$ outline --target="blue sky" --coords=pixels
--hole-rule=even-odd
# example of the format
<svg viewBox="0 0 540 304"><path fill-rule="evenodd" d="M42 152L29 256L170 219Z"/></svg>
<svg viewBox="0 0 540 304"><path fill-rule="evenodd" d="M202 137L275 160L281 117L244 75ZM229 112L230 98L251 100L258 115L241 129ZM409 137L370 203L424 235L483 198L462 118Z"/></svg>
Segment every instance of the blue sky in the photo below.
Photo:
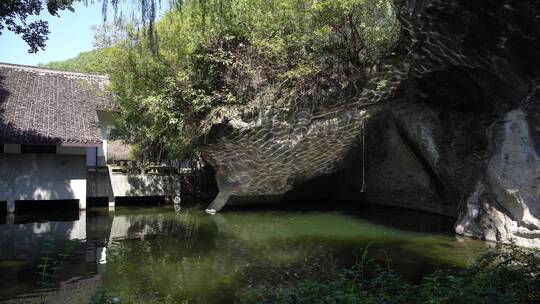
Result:
<svg viewBox="0 0 540 304"><path fill-rule="evenodd" d="M101 3L98 2L93 4L89 3L87 7L81 3L75 4L75 12L65 11L60 12L60 18L52 16L45 9L39 18L48 21L50 33L46 49L35 54L28 53L29 46L23 41L21 37L6 30L4 30L0 36L0 62L14 63L18 64L33 65L71 58L83 51L87 51L92 49L93 35L92 26L101 24L103 19L101 11Z"/></svg>
<svg viewBox="0 0 540 304"><path fill-rule="evenodd" d="M65 11L60 12L60 18L51 16L46 9L44 10L39 18L49 22L49 29L50 33L46 49L35 54L28 53L29 46L23 41L21 37L5 30L0 34L0 62L29 65L35 65L48 62L68 59L77 56L80 52L92 50L93 35L92 26L99 26L103 21L101 1L89 1L87 6L81 3L75 4L75 12ZM108 19L114 19L114 14L110 12ZM161 10L166 9L163 6Z"/></svg>

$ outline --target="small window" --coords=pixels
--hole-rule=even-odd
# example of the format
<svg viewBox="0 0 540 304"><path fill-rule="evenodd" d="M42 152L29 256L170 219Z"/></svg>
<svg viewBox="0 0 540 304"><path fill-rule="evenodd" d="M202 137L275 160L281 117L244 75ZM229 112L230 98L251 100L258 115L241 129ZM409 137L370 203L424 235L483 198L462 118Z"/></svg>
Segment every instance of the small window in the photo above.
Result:
<svg viewBox="0 0 540 304"><path fill-rule="evenodd" d="M25 153L44 154L55 154L56 152L56 146L52 145L21 145L21 153Z"/></svg>

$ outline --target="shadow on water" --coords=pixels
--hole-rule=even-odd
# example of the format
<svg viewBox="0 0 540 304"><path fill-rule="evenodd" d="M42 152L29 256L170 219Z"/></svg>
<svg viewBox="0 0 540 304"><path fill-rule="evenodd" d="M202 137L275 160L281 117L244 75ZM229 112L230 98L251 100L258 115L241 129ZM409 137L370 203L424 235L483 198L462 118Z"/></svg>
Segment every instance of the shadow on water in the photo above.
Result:
<svg viewBox="0 0 540 304"><path fill-rule="evenodd" d="M309 213L326 212L343 212L346 214L374 224L382 225L402 230L414 232L422 232L437 233L449 235L454 235L454 228L455 218L425 212L406 209L397 207L372 205L370 204L361 204L339 201L330 203L326 202L310 202L300 201L290 202L288 201L275 204L267 204L242 206L228 205L221 213L234 212L282 211L287 212Z"/></svg>
<svg viewBox="0 0 540 304"><path fill-rule="evenodd" d="M165 197L163 196L135 196L131 197L115 197L115 206L123 207L130 206L137 206L141 207L150 206L158 206L166 204Z"/></svg>
<svg viewBox="0 0 540 304"><path fill-rule="evenodd" d="M5 201L0 201L0 217L5 216L7 213L7 202ZM1 219L0 220L0 224L2 224L3 223Z"/></svg>
<svg viewBox="0 0 540 304"><path fill-rule="evenodd" d="M28 223L49 221L62 222L70 222L79 220L79 205L78 200L49 200L45 201L16 201L15 216L15 224L23 224Z"/></svg>

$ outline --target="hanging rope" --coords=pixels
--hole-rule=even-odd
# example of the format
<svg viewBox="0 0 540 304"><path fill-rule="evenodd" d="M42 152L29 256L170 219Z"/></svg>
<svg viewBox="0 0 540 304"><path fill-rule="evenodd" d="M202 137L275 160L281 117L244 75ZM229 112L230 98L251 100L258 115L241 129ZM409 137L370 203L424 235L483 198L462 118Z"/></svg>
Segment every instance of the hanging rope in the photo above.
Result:
<svg viewBox="0 0 540 304"><path fill-rule="evenodd" d="M364 119L362 119L361 127L362 141L362 186L360 190L362 193L367 191L366 190L365 171L365 128Z"/></svg>

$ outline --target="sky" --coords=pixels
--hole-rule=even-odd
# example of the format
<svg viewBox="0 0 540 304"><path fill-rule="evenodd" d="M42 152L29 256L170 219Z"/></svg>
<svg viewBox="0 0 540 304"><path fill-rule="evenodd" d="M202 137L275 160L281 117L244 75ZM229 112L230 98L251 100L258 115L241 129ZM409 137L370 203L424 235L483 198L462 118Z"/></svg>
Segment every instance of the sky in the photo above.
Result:
<svg viewBox="0 0 540 304"><path fill-rule="evenodd" d="M34 65L67 59L77 56L80 52L92 50L93 46L93 26L99 26L103 21L102 8L101 1L88 1L87 6L80 2L75 5L75 12L63 11L59 13L60 17L51 16L45 8L40 16L29 20L40 19L48 21L50 34L47 43L46 50L33 54L28 53L29 47L20 36L4 29L0 36L0 62L27 65ZM115 19L111 8L108 20ZM160 11L165 10L164 6Z"/></svg>
<svg viewBox="0 0 540 304"><path fill-rule="evenodd" d="M30 65L68 59L74 57L83 51L87 51L92 49L93 35L92 26L96 26L102 23L103 19L101 11L101 3L88 3L88 7L81 3L75 4L75 12L65 11L60 12L60 18L50 15L46 9L42 13L39 18L48 21L50 34L47 43L46 50L33 54L28 53L29 47L19 35L16 35L9 31L3 30L0 36L0 62Z"/></svg>

